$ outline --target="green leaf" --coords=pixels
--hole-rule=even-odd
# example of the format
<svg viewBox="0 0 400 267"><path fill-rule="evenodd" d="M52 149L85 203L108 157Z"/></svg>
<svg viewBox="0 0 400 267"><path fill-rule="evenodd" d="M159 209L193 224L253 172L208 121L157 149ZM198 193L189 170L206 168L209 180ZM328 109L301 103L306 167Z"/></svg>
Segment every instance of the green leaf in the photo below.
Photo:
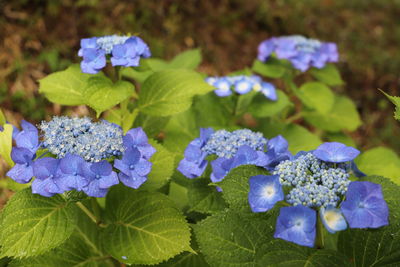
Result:
<svg viewBox="0 0 400 267"><path fill-rule="evenodd" d="M314 249L300 246L292 243L277 239L275 239L268 243L261 244L257 252L257 266L263 267L272 266L276 267L279 266L284 267L289 266L298 267L319 266L323 267L327 266L332 267L344 267L351 266L343 254L333 250L327 249Z"/></svg>
<svg viewBox="0 0 400 267"><path fill-rule="evenodd" d="M228 106L223 99L222 99L213 92L208 93L208 94L200 96L196 96L194 100L195 118L198 127L223 127L227 126L231 123L233 112ZM208 115L212 113L212 116Z"/></svg>
<svg viewBox="0 0 400 267"><path fill-rule="evenodd" d="M364 152L358 157L354 160L361 171L369 175L380 175L391 179L396 184L400 185L400 158L392 149L383 147L378 147L371 149Z"/></svg>
<svg viewBox="0 0 400 267"><path fill-rule="evenodd" d="M184 217L169 198L161 193L137 191L126 187L118 186L112 188L107 196L106 205L106 214L111 223L104 229L103 236L103 243L107 252L120 261L129 264L156 264L168 259L184 251L191 251L190 244L190 229Z"/></svg>
<svg viewBox="0 0 400 267"><path fill-rule="evenodd" d="M222 212L208 217L204 220L194 226L195 234L201 250L210 266L217 267L253 267L258 266L256 256L258 248L264 243L268 242L272 238L275 221L274 218L268 219L270 213L254 214L244 215L231 210L226 212Z"/></svg>
<svg viewBox="0 0 400 267"><path fill-rule="evenodd" d="M72 203L68 203L59 195L49 198L34 194L32 194L30 188L17 192L10 200L4 209L2 214L0 226L0 234L1 256L23 257L27 257L41 254L62 244L73 232L77 222L77 207Z"/></svg>
<svg viewBox="0 0 400 267"><path fill-rule="evenodd" d="M396 109L394 113L394 117L396 120L400 120L400 97L396 96L391 96L385 93L384 91L380 90L396 107Z"/></svg>
<svg viewBox="0 0 400 267"><path fill-rule="evenodd" d="M39 92L45 94L46 98L52 102L64 105L80 105L85 104L84 92L86 87L88 84L88 79L101 76L102 74L95 75L82 73L79 65L75 64L70 66L66 70L53 73L49 75L44 78L39 80Z"/></svg>
<svg viewBox="0 0 400 267"><path fill-rule="evenodd" d="M227 206L223 198L221 193L217 191L215 186L209 186L210 181L207 179L194 179L188 188L188 192L187 193L190 207L189 211L194 211L202 213L211 214L221 211Z"/></svg>
<svg viewBox="0 0 400 267"><path fill-rule="evenodd" d="M144 70L142 71L135 68L122 68L121 71L122 76L125 77L130 78L140 83L142 83L150 76L155 72L152 70Z"/></svg>
<svg viewBox="0 0 400 267"><path fill-rule="evenodd" d="M14 163L11 157L12 145L12 138L13 128L11 124L4 124L3 127L3 131L0 131L0 155L6 162L9 166L14 166Z"/></svg>
<svg viewBox="0 0 400 267"><path fill-rule="evenodd" d="M331 64L327 64L324 68L320 69L316 68L312 68L310 71L311 75L313 75L315 78L329 86L338 86L344 84L344 83L338 70L335 65Z"/></svg>
<svg viewBox="0 0 400 267"><path fill-rule="evenodd" d="M147 181L139 188L146 190L156 190L160 188L165 185L172 175L174 170L174 161L175 155L169 151L160 144L159 145L156 141L150 140L150 144L155 147L156 153L150 158L150 162L152 162L152 169L149 175Z"/></svg>
<svg viewBox="0 0 400 267"><path fill-rule="evenodd" d="M169 63L169 67L172 68L196 69L200 64L202 60L201 52L200 49L191 49L193 50L188 50L183 52L179 54Z"/></svg>
<svg viewBox="0 0 400 267"><path fill-rule="evenodd" d="M120 103L131 96L134 92L134 86L130 82L122 81L118 81L114 84L111 80L104 76L100 76L96 77L92 77L88 79L88 83L83 94L83 98L85 99L85 104L89 106L95 110L97 114L98 118L102 112L111 108L116 105Z"/></svg>
<svg viewBox="0 0 400 267"><path fill-rule="evenodd" d="M237 103L235 109L235 115L238 116L243 114L248 111L249 107L252 102L253 98L260 94L259 93L255 91L252 91L248 93L243 95L239 95L237 99Z"/></svg>
<svg viewBox="0 0 400 267"><path fill-rule="evenodd" d="M331 132L337 132L343 130L353 131L357 129L362 123L358 112L355 105L352 100L347 97L343 96L336 96L335 101L331 109L328 114L323 114L316 111L304 112L304 116L305 120L317 128Z"/></svg>
<svg viewBox="0 0 400 267"><path fill-rule="evenodd" d="M268 99L263 95L262 94L258 94L253 100L249 108L250 113L254 116L257 117L270 117L278 114L287 108L293 106L286 94L282 91L281 90L277 90L278 101L272 101Z"/></svg>
<svg viewBox="0 0 400 267"><path fill-rule="evenodd" d="M307 151L312 150L322 143L321 139L316 135L311 132L307 129L302 126L295 124L287 124L270 121L263 121L261 124L261 130L266 138L271 138L276 136L280 134L289 142L289 150L295 154L300 151Z"/></svg>
<svg viewBox="0 0 400 267"><path fill-rule="evenodd" d="M138 106L141 112L155 116L168 116L187 110L191 105L193 96L204 94L215 89L206 83L201 75L191 70L179 70L168 70L157 72L152 75L144 82L140 93L140 97L138 102Z"/></svg>
<svg viewBox="0 0 400 267"><path fill-rule="evenodd" d="M389 218L390 225L376 229L349 229L340 233L338 244L338 250L347 256L352 263L352 266L362 267L373 266L400 266L400 260L400 197L399 195L400 187L385 178L377 176L369 176L362 179L383 185L382 186L383 194L389 208L390 220Z"/></svg>
<svg viewBox="0 0 400 267"><path fill-rule="evenodd" d="M219 183L217 185L221 187L222 189L223 198L225 199L232 209L243 211L250 211L250 207L248 203L249 182L248 181L250 177L263 174L268 176L268 173L265 169L251 165L243 165L245 166L240 166L231 170L225 178Z"/></svg>
<svg viewBox="0 0 400 267"><path fill-rule="evenodd" d="M327 138L328 138L330 142L339 142L347 145L348 146L357 147L357 146L354 140L349 136L344 133L338 132L336 133L329 133L327 134Z"/></svg>
<svg viewBox="0 0 400 267"><path fill-rule="evenodd" d="M327 114L331 110L334 103L335 98L333 93L330 88L322 83L318 82L306 82L299 88L299 92L301 96L301 99L306 106L311 109L314 109L320 113Z"/></svg>
<svg viewBox="0 0 400 267"><path fill-rule="evenodd" d="M134 122L134 127L142 127L148 136L153 138L161 132L166 126L167 125L170 118L169 117L165 117L151 116L140 113L137 117Z"/></svg>
<svg viewBox="0 0 400 267"><path fill-rule="evenodd" d="M281 78L286 73L286 69L284 65L280 64L280 61L276 59L271 59L264 63L256 59L253 63L252 69L253 71L266 77L273 78Z"/></svg>
<svg viewBox="0 0 400 267"><path fill-rule="evenodd" d="M90 220L86 214L79 210L77 215L79 216L78 225L70 238L62 245L42 255L19 260L13 260L9 266L12 267L48 267L61 266L59 267L68 266L87 266L98 267L115 266L110 256L106 255L101 245L100 238L100 228ZM95 198L89 201L96 201ZM86 204L89 209L91 207Z"/></svg>

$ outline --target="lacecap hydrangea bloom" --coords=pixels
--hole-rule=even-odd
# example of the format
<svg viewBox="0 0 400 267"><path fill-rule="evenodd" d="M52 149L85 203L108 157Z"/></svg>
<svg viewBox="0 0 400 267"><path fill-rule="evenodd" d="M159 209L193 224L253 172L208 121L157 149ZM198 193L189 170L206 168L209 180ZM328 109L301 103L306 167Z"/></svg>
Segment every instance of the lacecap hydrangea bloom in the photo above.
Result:
<svg viewBox="0 0 400 267"><path fill-rule="evenodd" d="M246 94L252 91L260 92L268 99L273 101L277 101L277 95L276 90L273 84L263 81L260 77L255 75L249 76L240 75L238 76L210 77L206 78L206 82L216 88L214 91L216 95L220 97L224 97L229 96L235 92L241 95Z"/></svg>
<svg viewBox="0 0 400 267"><path fill-rule="evenodd" d="M85 192L88 196L99 197L104 197L110 187L121 182L129 187L138 188L147 180L147 176L151 170L152 164L149 160L156 150L149 143L146 135L140 127L129 130L125 135L119 126L105 121L93 122L88 118L53 117L50 122L42 122L39 126L41 133L40 139L38 129L28 122L22 121L22 131L16 130L14 137L16 145L12 150L11 156L16 165L6 174L18 183L28 183L34 178L32 185L32 192L47 197L73 190ZM41 149L41 156L37 157L37 149Z"/></svg>
<svg viewBox="0 0 400 267"><path fill-rule="evenodd" d="M112 66L134 67L139 65L141 58L146 58L152 56L148 46L140 37L134 36L125 36L112 35L108 36L87 38L81 39L81 47L77 54L83 58L81 64L81 68L84 73L95 74L97 73L106 66L107 58L109 54Z"/></svg>
<svg viewBox="0 0 400 267"><path fill-rule="evenodd" d="M271 175L262 175L251 177L249 181L250 189L248 196L249 203L253 212L264 212L274 207L277 202L284 201L292 206L282 208L278 217L274 237L286 240L303 246L314 247L316 235L316 221L318 216L327 230L332 233L348 228L377 228L388 224L388 207L383 197L381 186L367 181L349 181L350 173L359 174L359 172L355 167L353 160L360 153L357 149L335 142L321 144L315 151L305 152L300 152L291 159L282 161L274 167ZM288 192L285 196L283 192Z"/></svg>
<svg viewBox="0 0 400 267"><path fill-rule="evenodd" d="M260 133L245 129L238 130L231 132L224 130L215 131L211 128L202 128L200 131L200 137L190 142L184 153L184 157L179 164L178 169L182 174L191 179L202 176L207 167L209 162L207 156L215 155L217 158L211 162L212 171L210 179L214 182L220 182L228 174L230 170L241 165L252 164L271 170L277 164L283 160L288 159L292 156L288 150L288 143L281 135L268 140Z"/></svg>
<svg viewBox="0 0 400 267"><path fill-rule="evenodd" d="M293 67L303 72L307 70L311 67L322 68L328 63L333 62L338 62L339 56L336 44L328 42L322 42L318 40L308 38L298 35L290 35L292 36L274 37L261 42L258 48L258 59L263 62L267 61L273 54L279 59L285 59L290 61Z"/></svg>

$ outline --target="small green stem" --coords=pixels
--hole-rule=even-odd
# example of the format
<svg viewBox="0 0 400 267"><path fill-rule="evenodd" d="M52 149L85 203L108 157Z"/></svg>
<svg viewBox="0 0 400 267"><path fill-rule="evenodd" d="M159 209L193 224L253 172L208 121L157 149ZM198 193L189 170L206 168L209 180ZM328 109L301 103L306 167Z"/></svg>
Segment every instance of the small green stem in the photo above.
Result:
<svg viewBox="0 0 400 267"><path fill-rule="evenodd" d="M302 118L303 116L302 112L299 112L290 117L285 120L286 123L292 123L292 122Z"/></svg>
<svg viewBox="0 0 400 267"><path fill-rule="evenodd" d="M80 202L76 202L76 205L91 219L94 223L100 227L106 227L107 225L101 222L101 220L94 215L87 207Z"/></svg>
<svg viewBox="0 0 400 267"><path fill-rule="evenodd" d="M324 233L323 224L318 214L317 217L317 229L316 244L316 248L320 249L324 248Z"/></svg>

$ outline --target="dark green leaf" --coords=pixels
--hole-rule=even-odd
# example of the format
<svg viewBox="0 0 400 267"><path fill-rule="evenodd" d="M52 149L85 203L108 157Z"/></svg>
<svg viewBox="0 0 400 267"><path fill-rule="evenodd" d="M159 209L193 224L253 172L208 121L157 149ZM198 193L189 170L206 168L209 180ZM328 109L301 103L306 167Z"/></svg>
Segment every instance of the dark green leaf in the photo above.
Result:
<svg viewBox="0 0 400 267"><path fill-rule="evenodd" d="M341 85L344 83L336 66L332 64L327 64L324 68L320 69L316 68L312 68L310 71L311 75L313 75L315 78L329 86L336 86Z"/></svg>
<svg viewBox="0 0 400 267"><path fill-rule="evenodd" d="M189 202L190 207L189 211L194 211L202 213L212 214L222 210L227 206L223 198L222 197L222 193L217 191L215 186L210 186L209 183L210 183L209 179L194 179L188 188L188 193L187 191Z"/></svg>
<svg viewBox="0 0 400 267"><path fill-rule="evenodd" d="M270 117L278 114L284 110L286 108L293 106L293 105L289 100L287 96L283 91L279 90L277 90L278 101L272 101L267 99L264 95L260 94L256 95L254 99L249 108L250 113L254 116L257 117Z"/></svg>
<svg viewBox="0 0 400 267"><path fill-rule="evenodd" d="M273 78L282 78L286 71L285 65L280 64L279 60L273 59L271 59L264 63L258 60L254 61L253 64L252 69L253 71L266 77Z"/></svg>

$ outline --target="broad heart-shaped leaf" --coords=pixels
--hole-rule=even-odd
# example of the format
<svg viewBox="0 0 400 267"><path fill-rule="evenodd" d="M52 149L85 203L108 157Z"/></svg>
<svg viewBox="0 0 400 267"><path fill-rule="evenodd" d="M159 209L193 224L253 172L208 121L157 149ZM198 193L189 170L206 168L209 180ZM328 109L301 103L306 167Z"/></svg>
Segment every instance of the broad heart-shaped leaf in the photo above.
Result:
<svg viewBox="0 0 400 267"><path fill-rule="evenodd" d="M154 71L150 69L144 70L139 70L135 68L122 68L121 71L122 76L130 78L140 83L142 83L150 76L154 73Z"/></svg>
<svg viewBox="0 0 400 267"><path fill-rule="evenodd" d="M177 55L169 64L169 68L175 68L196 69L200 64L202 60L201 52L200 49L193 49L191 50L187 50Z"/></svg>
<svg viewBox="0 0 400 267"><path fill-rule="evenodd" d="M207 262L214 267L254 267L258 266L256 257L257 251L262 244L270 241L273 237L273 233L275 222L275 216L270 216L271 212L258 214L245 214L239 213L233 210L229 210L208 217L204 220L194 226L196 240L198 241L201 251L204 255Z"/></svg>
<svg viewBox="0 0 400 267"><path fill-rule="evenodd" d="M150 162L152 162L152 169L148 176L147 181L139 188L146 190L156 190L163 186L170 178L172 176L174 169L174 161L175 155L169 151L160 144L153 140L150 140L150 144L155 147L156 153L150 158Z"/></svg>
<svg viewBox="0 0 400 267"><path fill-rule="evenodd" d="M104 76L98 76L96 77L92 77L88 79L87 84L83 96L85 103L96 111L98 117L104 111L111 108L116 105L120 103L129 97L134 93L134 86L130 82L124 81L118 81L114 83L108 78Z"/></svg>
<svg viewBox="0 0 400 267"><path fill-rule="evenodd" d="M69 66L66 70L53 73L40 80L39 81L39 92L44 94L51 102L60 104L65 105L80 105L85 104L84 92L86 87L88 83L88 79L92 77L99 77L103 74L97 74L95 75L82 73L79 64Z"/></svg>
<svg viewBox="0 0 400 267"><path fill-rule="evenodd" d="M353 131L357 129L362 123L358 112L355 105L352 100L347 97L343 96L335 96L335 101L331 109L327 114L323 114L319 112L315 111L308 112L304 112L304 116L305 120L317 128L331 132L337 132L343 130Z"/></svg>
<svg viewBox="0 0 400 267"><path fill-rule="evenodd" d="M302 126L295 124L286 124L277 122L270 120L262 120L260 123L260 130L266 138L271 138L276 136L280 134L289 142L289 150L294 154L300 151L305 151L312 150L322 143L321 139L316 135L311 132L307 129Z"/></svg>
<svg viewBox="0 0 400 267"><path fill-rule="evenodd" d="M215 128L228 126L231 122L233 117L233 112L231 104L228 98L222 98L217 96L213 91L209 93L204 95L194 97L194 113L195 121L198 127L215 127ZM212 116L209 115L212 114Z"/></svg>
<svg viewBox="0 0 400 267"><path fill-rule="evenodd" d="M269 59L269 60L264 63L256 59L253 63L252 69L253 71L266 77L273 78L279 78L283 77L286 72L286 68L282 63L282 62L276 59L272 58Z"/></svg>
<svg viewBox="0 0 400 267"><path fill-rule="evenodd" d="M222 197L221 192L218 192L215 186L209 186L210 180L208 179L200 178L198 179L193 179L189 185L187 194L188 196L190 208L189 211L194 211L202 213L211 214L215 213L222 210L227 207L227 205Z"/></svg>
<svg viewBox="0 0 400 267"><path fill-rule="evenodd" d="M262 244L258 247L256 256L257 262L256 266L263 267L272 266L274 267L278 266L287 267L285 266L302 267L351 267L350 262L342 253L328 249L316 249L304 247L292 243L277 239Z"/></svg>
<svg viewBox="0 0 400 267"><path fill-rule="evenodd" d="M60 246L39 256L17 260L13 260L9 266L12 267L31 267L80 266L103 267L110 267L115 266L111 259L111 256L105 254L100 242L100 230L98 226L92 222L86 214L79 210L78 215L79 219L78 224L70 238ZM90 201L97 201L94 199L84 202L86 203ZM89 210L91 206L86 205Z"/></svg>
<svg viewBox="0 0 400 267"><path fill-rule="evenodd" d="M157 72L150 76L142 85L138 106L141 112L155 116L168 116L187 110L191 105L193 96L204 94L215 89L206 83L201 75L195 71L183 69L174 69L172 70L166 70Z"/></svg>
<svg viewBox="0 0 400 267"><path fill-rule="evenodd" d="M171 258L184 251L191 251L190 244L190 229L185 219L179 210L175 207L173 202L166 196L160 193L152 192L137 191L130 188L120 186L116 186L111 189L107 196L106 203L106 214L110 223L104 230L102 238L106 251L121 262L129 264L156 264Z"/></svg>
<svg viewBox="0 0 400 267"><path fill-rule="evenodd" d="M400 97L398 96L391 96L387 94L383 91L381 89L381 91L396 107L396 109L394 113L394 117L396 120L400 120Z"/></svg>
<svg viewBox="0 0 400 267"><path fill-rule="evenodd" d="M15 164L14 163L11 157L12 143L12 136L13 128L11 124L5 124L1 127L3 127L3 131L0 131L0 155L6 162L9 166L13 166Z"/></svg>
<svg viewBox="0 0 400 267"><path fill-rule="evenodd" d="M334 103L334 95L330 88L324 84L319 82L307 82L300 87L299 90L300 95L303 102L308 108L313 109L323 114L327 114L331 110Z"/></svg>
<svg viewBox="0 0 400 267"><path fill-rule="evenodd" d="M283 91L279 90L277 90L277 94L278 98L277 101L272 101L267 99L264 95L260 94L256 95L253 101L249 107L249 111L253 116L258 117L270 117L278 114L287 108L293 106L293 105L289 100L287 96Z"/></svg>
<svg viewBox="0 0 400 267"><path fill-rule="evenodd" d="M317 79L323 83L329 86L336 86L341 85L344 83L336 66L332 64L327 64L324 68L320 69L316 68L312 68L310 71L311 75L312 75Z"/></svg>
<svg viewBox="0 0 400 267"><path fill-rule="evenodd" d="M153 138L154 137L162 131L166 126L170 118L168 117L151 116L140 113L139 113L134 122L134 127L142 127L148 136Z"/></svg>
<svg viewBox="0 0 400 267"><path fill-rule="evenodd" d="M400 185L400 158L392 149L384 147L377 147L366 151L356 158L355 161L359 169L363 172L369 175L380 175L388 178L392 180L396 184Z"/></svg>
<svg viewBox="0 0 400 267"><path fill-rule="evenodd" d="M250 207L248 203L249 182L249 178L256 175L262 175L260 174L268 175L268 171L260 167L252 165L245 165L232 169L228 174L220 183L216 184L222 188L223 198L227 201L231 209L234 209L239 211L250 212Z"/></svg>
<svg viewBox="0 0 400 267"><path fill-rule="evenodd" d="M400 194L399 196L400 187L391 182L385 178L377 176L364 177L364 179L372 182L381 184L382 186L384 197L389 207L389 212L390 216L389 221L390 225L376 229L349 229L340 233L338 244L338 250L345 254L352 263L352 266L360 267L375 266L400 266Z"/></svg>
<svg viewBox="0 0 400 267"><path fill-rule="evenodd" d="M34 194L32 194L30 188L28 188L16 193L9 201L2 213L0 227L0 234L1 256L24 257L39 255L62 244L72 233L77 223L77 207L72 203L67 203L61 196L57 195L49 198Z"/></svg>

